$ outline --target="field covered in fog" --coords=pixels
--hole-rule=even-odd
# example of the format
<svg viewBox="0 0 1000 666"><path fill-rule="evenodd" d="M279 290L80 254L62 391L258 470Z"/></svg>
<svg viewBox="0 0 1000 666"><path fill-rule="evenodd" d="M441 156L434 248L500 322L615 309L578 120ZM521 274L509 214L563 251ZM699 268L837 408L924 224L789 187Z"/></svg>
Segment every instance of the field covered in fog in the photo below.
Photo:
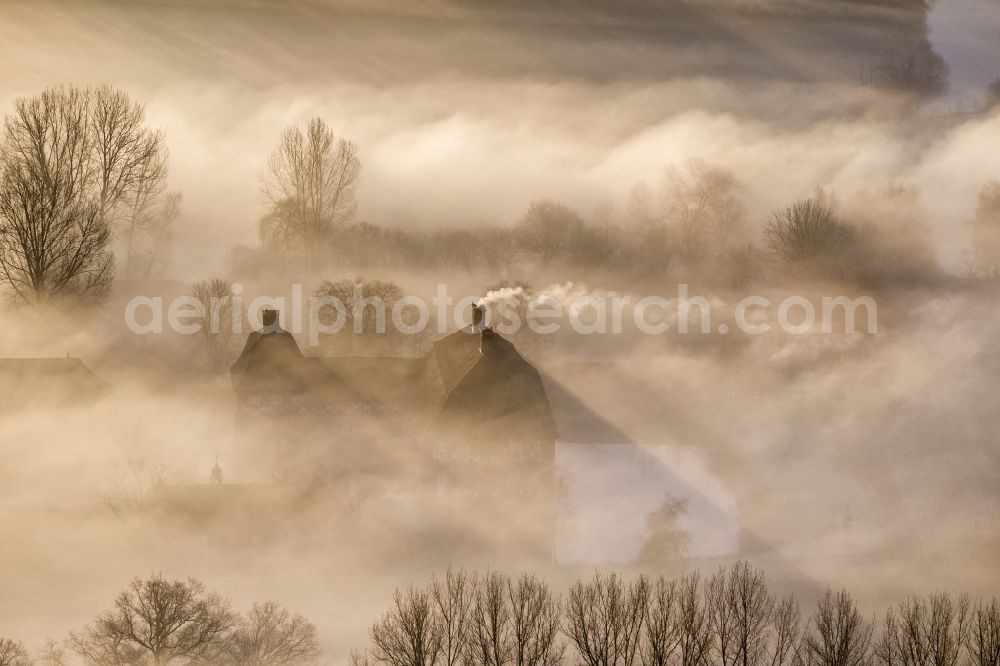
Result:
<svg viewBox="0 0 1000 666"><path fill-rule="evenodd" d="M997 631L1000 463L994 402L1000 370L1000 70L996 8L970 0L550 2L380 2L0 2L0 285L4 324L0 329L0 633L0 665L36 663L349 663L467 663L896 666L991 666L969 626ZM126 589L119 608L162 594L197 611L205 634L184 653L113 639L115 596ZM757 647L728 653L724 622L739 579L758 601ZM594 655L583 635L614 596L635 615L617 655ZM898 635L905 622L943 625L943 658L894 657ZM483 635L487 614L529 612L532 640ZM443 589L468 612L468 641L450 644ZM854 622L847 657L829 656L822 626ZM657 651L683 634L705 650ZM557 332L539 331L540 310L559 311ZM253 629L285 635L268 654ZM416 642L409 626L423 614L429 631ZM385 323L361 299L387 306ZM535 657L512 656L529 641Z"/></svg>

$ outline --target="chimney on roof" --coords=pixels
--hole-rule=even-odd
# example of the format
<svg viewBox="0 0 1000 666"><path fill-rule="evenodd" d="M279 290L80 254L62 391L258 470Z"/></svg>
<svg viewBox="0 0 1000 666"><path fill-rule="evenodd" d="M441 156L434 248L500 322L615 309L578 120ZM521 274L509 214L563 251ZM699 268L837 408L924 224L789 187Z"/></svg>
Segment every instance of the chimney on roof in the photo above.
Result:
<svg viewBox="0 0 1000 666"><path fill-rule="evenodd" d="M262 323L263 327L262 332L267 333L275 332L278 328L278 310L274 309L265 309L262 314Z"/></svg>
<svg viewBox="0 0 1000 666"><path fill-rule="evenodd" d="M485 306L474 304L472 306L472 329L474 333L478 333L482 332L484 328Z"/></svg>

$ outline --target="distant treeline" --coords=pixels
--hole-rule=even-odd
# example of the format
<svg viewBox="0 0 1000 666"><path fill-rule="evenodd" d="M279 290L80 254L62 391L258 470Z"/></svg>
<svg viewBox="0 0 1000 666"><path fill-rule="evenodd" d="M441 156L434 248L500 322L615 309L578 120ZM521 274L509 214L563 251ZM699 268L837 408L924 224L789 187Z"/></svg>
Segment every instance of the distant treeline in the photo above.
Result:
<svg viewBox="0 0 1000 666"><path fill-rule="evenodd" d="M234 254L233 273L240 279L268 274L298 274L305 265L315 270L421 270L478 275L578 274L610 273L701 282L737 290L758 282L811 279L843 281L869 288L930 283L941 278L919 189L894 183L856 193L843 201L824 190L771 213L765 226L751 224L739 180L728 170L697 161L680 168L668 168L655 188L640 182L632 192L627 210L617 216L608 204L586 218L568 205L550 200L535 201L512 225L485 225L427 230L373 225L292 202L317 199L311 192L298 192L274 203L272 212L261 222L259 248L243 248ZM993 272L999 256L993 238L1000 227L1000 198L997 184L984 186L976 219L977 243L969 265L970 273ZM308 179L300 175L289 182L334 181L332 175ZM330 223L314 224L308 221L326 217Z"/></svg>
<svg viewBox="0 0 1000 666"><path fill-rule="evenodd" d="M925 597L913 596L889 609L880 619L865 616L847 591L827 590L813 610L804 616L794 595L778 598L769 591L764 573L742 561L704 579L696 572L674 580L641 576L627 580L615 574L595 574L592 579L575 583L564 597L557 594L543 579L528 573L515 578L496 572L475 575L452 569L429 585L397 591L390 609L370 628L371 647L352 656L353 665L432 666L484 665L551 666L568 663L583 666L925 666L997 666L1000 662L1000 603L941 593Z"/></svg>

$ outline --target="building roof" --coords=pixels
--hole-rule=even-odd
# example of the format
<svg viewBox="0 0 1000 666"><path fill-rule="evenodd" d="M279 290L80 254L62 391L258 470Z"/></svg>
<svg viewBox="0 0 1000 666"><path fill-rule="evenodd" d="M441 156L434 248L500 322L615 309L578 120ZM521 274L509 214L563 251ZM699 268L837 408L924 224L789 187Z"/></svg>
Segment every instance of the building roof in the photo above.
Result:
<svg viewBox="0 0 1000 666"><path fill-rule="evenodd" d="M49 402L53 401L64 402L92 398L106 387L106 382L95 374L78 358L68 356L64 358L0 358L0 402L5 405L22 405L28 401Z"/></svg>
<svg viewBox="0 0 1000 666"><path fill-rule="evenodd" d="M302 354L291 334L275 327L273 332L251 332L239 358L230 369L233 385L240 399L257 395L294 395L328 406L378 406L423 421L434 429L453 429L461 425L463 435L480 437L555 439L557 434L545 387L537 370L519 354L510 342L490 329L467 327L435 342L426 356L418 358L382 357L308 357Z"/></svg>

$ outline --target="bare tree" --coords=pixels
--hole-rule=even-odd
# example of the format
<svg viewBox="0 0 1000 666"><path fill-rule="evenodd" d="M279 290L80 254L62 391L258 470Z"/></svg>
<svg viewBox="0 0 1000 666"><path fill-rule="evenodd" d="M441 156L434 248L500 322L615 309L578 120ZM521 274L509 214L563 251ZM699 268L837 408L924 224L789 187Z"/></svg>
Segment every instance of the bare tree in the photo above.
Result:
<svg viewBox="0 0 1000 666"><path fill-rule="evenodd" d="M67 666L68 662L66 657L65 640L59 642L49 636L44 645L39 652L37 662L43 666Z"/></svg>
<svg viewBox="0 0 1000 666"><path fill-rule="evenodd" d="M955 666L967 640L970 629L970 601L964 596L954 600L949 594L941 593L926 598L912 597L887 612L882 634L875 646L874 653L878 661L886 666Z"/></svg>
<svg viewBox="0 0 1000 666"><path fill-rule="evenodd" d="M973 666L1000 666L1000 603L995 597L988 602L979 602L972 613L971 624L967 642L969 653Z"/></svg>
<svg viewBox="0 0 1000 666"><path fill-rule="evenodd" d="M512 611L507 596L509 580L500 572L488 572L479 582L477 586L468 649L468 662L479 666L502 666L511 662L513 651Z"/></svg>
<svg viewBox="0 0 1000 666"><path fill-rule="evenodd" d="M125 277L147 277L162 255L168 228L178 214L180 195L166 192L167 154L162 133L146 128L144 107L131 101L125 93L104 85L91 90L68 87L51 88L34 97L16 100L14 114L6 119L0 170L0 273L21 300L36 302L62 296L91 298L105 294L113 276L112 243L118 243Z"/></svg>
<svg viewBox="0 0 1000 666"><path fill-rule="evenodd" d="M559 638L561 615L560 601L554 599L546 583L531 575L524 574L515 582L508 580L507 584L510 607L512 650L512 663L516 666L555 666L561 662L566 647Z"/></svg>
<svg viewBox="0 0 1000 666"><path fill-rule="evenodd" d="M52 88L32 98L17 99L13 115L6 118L0 162L0 274L21 301L36 303L59 297L92 298L103 296L110 287L113 274L113 259L109 250L110 232L93 189L94 178L93 139L89 121L90 100L87 92L72 88Z"/></svg>
<svg viewBox="0 0 1000 666"><path fill-rule="evenodd" d="M289 127L283 132L277 147L271 156L263 180L263 193L271 208L261 225L263 243L299 255L304 259L306 270L315 270L319 253L330 244L335 230L352 219L356 209L355 195L360 175L360 162L355 144L344 139L336 139L331 129L319 118L313 118L308 124L304 134L298 127Z"/></svg>
<svg viewBox="0 0 1000 666"><path fill-rule="evenodd" d="M441 646L441 655L444 666L460 666L465 655L470 633L470 617L474 600L476 581L461 570L456 570L449 567L443 580L434 577L431 586L431 592L440 624Z"/></svg>
<svg viewBox="0 0 1000 666"><path fill-rule="evenodd" d="M110 481L98 490L97 494L100 501L116 516L120 517L138 514L150 508L156 491L162 487L170 473L170 469L164 464L150 462L140 455L130 455L124 465L115 467Z"/></svg>
<svg viewBox="0 0 1000 666"><path fill-rule="evenodd" d="M202 325L198 333L198 338L201 342L211 367L216 370L224 369L228 364L231 357L237 329L234 316L241 317L242 313L234 311L234 296L232 284L226 280L217 278L216 279L200 281L193 286L192 295L200 304L203 317Z"/></svg>
<svg viewBox="0 0 1000 666"><path fill-rule="evenodd" d="M97 197L101 218L115 233L122 246L123 273L126 278L147 277L161 250L167 229L178 214L180 195L166 192L167 156L163 133L145 128L145 111L142 105L133 102L125 93L103 84L90 92L90 123L93 140Z"/></svg>
<svg viewBox="0 0 1000 666"><path fill-rule="evenodd" d="M679 637L679 666L705 666L709 662L713 636L712 630L713 622L711 606L704 598L699 574L694 572L682 578L678 584L678 601L677 622Z"/></svg>
<svg viewBox="0 0 1000 666"><path fill-rule="evenodd" d="M773 611L770 632L768 665L773 666L789 666L797 661L799 647L801 640L801 616L798 603L793 596L789 596L775 603Z"/></svg>
<svg viewBox="0 0 1000 666"><path fill-rule="evenodd" d="M763 571L751 568L747 562L738 562L729 569L720 570L710 581L708 587L708 598L711 605L715 640L715 649L723 666L759 666L767 656L767 631L772 619L774 602L768 593Z"/></svg>
<svg viewBox="0 0 1000 666"><path fill-rule="evenodd" d="M809 627L805 631L800 655L804 666L864 666L869 663L871 652L871 642L873 630L871 624L865 621L852 598L847 591L834 592L828 589L818 605Z"/></svg>
<svg viewBox="0 0 1000 666"><path fill-rule="evenodd" d="M30 666L31 662L27 651L21 643L7 638L0 638L0 666Z"/></svg>
<svg viewBox="0 0 1000 666"><path fill-rule="evenodd" d="M650 588L647 578L641 577L629 584L624 583L616 574L603 575L597 572L589 583L578 582L571 588L566 608L566 632L576 649L581 661L588 666L631 666L635 661L638 653L650 598Z"/></svg>
<svg viewBox="0 0 1000 666"><path fill-rule="evenodd" d="M679 610L679 591L676 581L667 581L661 575L651 587L650 600L643 629L640 650L640 662L646 666L665 666L670 663L681 642L681 626L678 620Z"/></svg>
<svg viewBox="0 0 1000 666"><path fill-rule="evenodd" d="M429 593L411 587L405 595L397 590L394 601L394 608L372 626L371 635L374 646L373 657L377 662L394 666L431 666L438 661L442 648L441 628L435 613L434 603Z"/></svg>
<svg viewBox="0 0 1000 666"><path fill-rule="evenodd" d="M73 632L70 639L72 649L89 664L99 665L149 663L160 666L172 663L187 664L203 663L217 659L225 647L228 636L236 622L227 602L215 594L206 592L198 580L168 581L158 573L145 580L137 578L118 596L112 609L102 614L90 625L80 632Z"/></svg>
<svg viewBox="0 0 1000 666"><path fill-rule="evenodd" d="M324 281L315 292L317 297L337 299L344 307L344 330L361 334L384 333L388 328L389 314L392 308L403 296L402 289L393 282L370 279L359 276L353 279L345 279L334 282ZM331 323L329 317L335 313L330 312L331 306L324 306L319 313L326 323Z"/></svg>
<svg viewBox="0 0 1000 666"><path fill-rule="evenodd" d="M584 227L583 219L574 211L565 205L549 200L532 202L527 212L515 229L522 251L539 262L542 267L547 267L556 261L565 257L575 238L580 234Z"/></svg>
<svg viewBox="0 0 1000 666"><path fill-rule="evenodd" d="M734 175L725 169L712 166L703 161L695 160L680 168L671 168L666 171L661 196L662 218L676 230L681 257L688 268L695 268L704 261L710 252L719 251L743 240L745 211L739 196L739 185Z"/></svg>
<svg viewBox="0 0 1000 666"><path fill-rule="evenodd" d="M290 666L311 663L320 653L315 626L301 615L293 614L273 601L254 605L246 616L239 622L227 644L225 661L236 666Z"/></svg>

